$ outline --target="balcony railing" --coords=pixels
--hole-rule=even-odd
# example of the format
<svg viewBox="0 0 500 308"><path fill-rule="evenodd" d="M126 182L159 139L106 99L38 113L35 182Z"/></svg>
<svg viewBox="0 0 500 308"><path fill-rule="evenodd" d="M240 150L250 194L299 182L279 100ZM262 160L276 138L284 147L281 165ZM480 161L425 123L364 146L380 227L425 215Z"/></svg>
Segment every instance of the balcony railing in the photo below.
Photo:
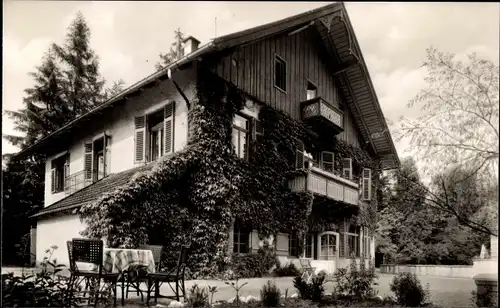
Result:
<svg viewBox="0 0 500 308"><path fill-rule="evenodd" d="M325 125L333 129L334 133L337 134L343 131L343 112L334 106L333 106L320 97L317 97L312 99L305 101L301 103L302 109L302 120L309 123L313 125L319 125L321 130Z"/></svg>
<svg viewBox="0 0 500 308"><path fill-rule="evenodd" d="M88 171L83 170L70 175L65 179L65 192L67 196L74 193L93 183L99 179L103 178L105 176L104 172L99 172L96 170Z"/></svg>
<svg viewBox="0 0 500 308"><path fill-rule="evenodd" d="M291 190L296 192L303 191L307 191L327 197L334 200L344 202L349 204L358 205L359 199L359 185L351 180L345 179L340 176L316 167L310 167L308 170L306 175L300 175L289 181L289 186Z"/></svg>

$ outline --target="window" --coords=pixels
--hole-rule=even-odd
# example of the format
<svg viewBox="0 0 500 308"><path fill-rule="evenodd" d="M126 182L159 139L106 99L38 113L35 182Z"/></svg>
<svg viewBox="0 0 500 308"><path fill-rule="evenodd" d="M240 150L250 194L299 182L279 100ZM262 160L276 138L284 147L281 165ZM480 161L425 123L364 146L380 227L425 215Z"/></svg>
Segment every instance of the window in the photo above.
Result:
<svg viewBox="0 0 500 308"><path fill-rule="evenodd" d="M307 88L306 99L309 100L313 99L317 97L317 88L314 84L309 81L307 83Z"/></svg>
<svg viewBox="0 0 500 308"><path fill-rule="evenodd" d="M110 137L102 133L102 136L84 145L84 153L85 157L84 161L85 179L86 182L93 182L99 180L103 178L109 173L108 168L110 156L108 151L110 143ZM75 187L70 188L74 189Z"/></svg>
<svg viewBox="0 0 500 308"><path fill-rule="evenodd" d="M369 233L369 230L366 228L364 228L363 231L362 243L363 247L363 253L364 257L371 257L371 250L370 252L371 246L370 248L371 241Z"/></svg>
<svg viewBox="0 0 500 308"><path fill-rule="evenodd" d="M347 233L348 241L348 256L352 256L353 255L357 257L361 256L360 255L360 248L359 250L360 242L360 235L359 237L360 231L360 227L350 226L349 228L349 232Z"/></svg>
<svg viewBox="0 0 500 308"><path fill-rule="evenodd" d="M275 56L275 86L281 90L286 92L286 63L283 59L278 56Z"/></svg>
<svg viewBox="0 0 500 308"><path fill-rule="evenodd" d="M163 109L147 116L148 132L149 138L148 155L149 161L155 161L164 154L164 113Z"/></svg>
<svg viewBox="0 0 500 308"><path fill-rule="evenodd" d="M234 147L236 155L240 158L244 159L248 159L249 144L250 138L250 120L238 114L235 114L233 122L232 139L232 143Z"/></svg>
<svg viewBox="0 0 500 308"><path fill-rule="evenodd" d="M298 257L299 256L298 251L298 237L297 232L293 231L289 234L288 240L289 238L289 247L288 252L289 250L289 255L292 256Z"/></svg>
<svg viewBox="0 0 500 308"><path fill-rule="evenodd" d="M320 259L323 260L332 260L336 257L337 247L337 235L333 233L327 233L320 236Z"/></svg>
<svg viewBox="0 0 500 308"><path fill-rule="evenodd" d="M52 193L58 193L64 191L65 187L66 179L69 175L69 154L66 154L55 159L51 161L51 189Z"/></svg>
<svg viewBox="0 0 500 308"><path fill-rule="evenodd" d="M304 250L305 258L313 258L313 252L314 246L313 235L311 234L307 234L306 237L305 241Z"/></svg>
<svg viewBox="0 0 500 308"><path fill-rule="evenodd" d="M249 246L250 232L251 231L246 228L242 227L240 223L235 223L234 227L233 238L233 252L236 253L248 253L249 251Z"/></svg>
<svg viewBox="0 0 500 308"><path fill-rule="evenodd" d="M166 154L173 152L174 122L175 103L171 102L163 108L155 112L145 115L135 117L135 148L134 159L135 163L140 163L156 161L161 157Z"/></svg>

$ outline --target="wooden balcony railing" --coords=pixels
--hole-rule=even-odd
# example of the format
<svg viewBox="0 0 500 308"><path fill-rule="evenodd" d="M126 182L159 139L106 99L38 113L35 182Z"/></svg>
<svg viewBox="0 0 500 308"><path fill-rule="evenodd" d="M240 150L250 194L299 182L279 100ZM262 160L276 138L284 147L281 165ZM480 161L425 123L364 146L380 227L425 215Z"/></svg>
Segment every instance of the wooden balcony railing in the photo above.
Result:
<svg viewBox="0 0 500 308"><path fill-rule="evenodd" d="M289 186L291 190L296 192L301 191L307 191L324 196L334 200L344 202L349 204L358 205L359 199L359 185L350 180L344 178L316 167L311 167L308 171L306 175L300 175L289 181Z"/></svg>
<svg viewBox="0 0 500 308"><path fill-rule="evenodd" d="M98 172L97 170L87 171L83 170L70 175L65 179L65 191L66 195L72 194L80 190L105 176L104 172ZM92 173L89 179L88 173L90 172Z"/></svg>
<svg viewBox="0 0 500 308"><path fill-rule="evenodd" d="M305 101L301 103L302 113L302 120L309 123L313 125L321 125L317 128L323 128L322 126L326 125L333 129L335 134L337 134L343 131L343 112L334 106L330 104L320 97L316 97L316 98Z"/></svg>

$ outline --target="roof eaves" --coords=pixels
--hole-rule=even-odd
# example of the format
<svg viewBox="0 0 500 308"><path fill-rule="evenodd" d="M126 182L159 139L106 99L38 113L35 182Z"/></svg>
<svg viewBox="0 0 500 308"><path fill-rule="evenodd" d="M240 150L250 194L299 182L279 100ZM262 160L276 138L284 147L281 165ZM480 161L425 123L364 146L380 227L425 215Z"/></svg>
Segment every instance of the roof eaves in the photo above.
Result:
<svg viewBox="0 0 500 308"><path fill-rule="evenodd" d="M135 92L141 87L159 78L169 74L169 71L189 62L202 55L211 51L214 47L213 41L211 41L202 46L194 52L189 54L166 67L137 82L102 104L98 106L81 116L73 120L49 135L43 138L36 143L14 155L15 157L20 157L30 152L34 149L38 147L51 138L62 133L66 130L82 120L87 118L121 100L125 98L125 96Z"/></svg>

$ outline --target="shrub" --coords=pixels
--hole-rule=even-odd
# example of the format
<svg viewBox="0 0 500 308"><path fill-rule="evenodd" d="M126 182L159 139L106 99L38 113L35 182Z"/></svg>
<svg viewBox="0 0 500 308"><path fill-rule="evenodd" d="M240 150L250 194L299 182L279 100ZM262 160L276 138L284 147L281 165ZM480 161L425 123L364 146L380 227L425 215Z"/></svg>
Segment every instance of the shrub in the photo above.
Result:
<svg viewBox="0 0 500 308"><path fill-rule="evenodd" d="M428 297L428 292L425 291L416 275L411 273L401 273L394 277L390 285L390 289L395 295L397 303L403 306L412 307L417 307L421 306L425 304Z"/></svg>
<svg viewBox="0 0 500 308"><path fill-rule="evenodd" d="M286 265L282 267L278 260L276 267L273 272L274 276L281 277L295 277L300 275L300 271L294 264L290 262L286 264Z"/></svg>
<svg viewBox="0 0 500 308"><path fill-rule="evenodd" d="M269 280L268 280L266 285L264 285L260 291L261 299L264 306L269 307L278 307L278 306L280 302L281 293L279 288L277 287L275 283Z"/></svg>
<svg viewBox="0 0 500 308"><path fill-rule="evenodd" d="M335 291L340 294L348 295L357 298L362 299L371 298L377 294L373 286L377 284L375 280L378 278L375 273L375 268L371 261L368 269L366 269L365 260L362 258L358 269L356 265L356 259L352 257L349 269L343 268L338 269L336 273L333 276L333 280L335 284Z"/></svg>
<svg viewBox="0 0 500 308"><path fill-rule="evenodd" d="M66 266L57 264L56 265L55 261L50 259L54 251L57 247L53 246L45 252L48 254L41 263L42 271L34 275L28 275L16 276L12 273L2 274L2 306L7 307L75 307L80 304L80 300L68 294L69 278L57 275Z"/></svg>
<svg viewBox="0 0 500 308"><path fill-rule="evenodd" d="M301 299L310 300L314 302L319 302L323 298L324 292L324 284L325 276L317 276L313 278L311 283L307 283L307 282L303 280L301 276L296 276L293 283L295 288L298 290Z"/></svg>
<svg viewBox="0 0 500 308"><path fill-rule="evenodd" d="M276 257L275 253L268 243L265 243L263 247L260 247L257 253L251 253L243 255L237 254L232 255L232 261L231 268L235 274L239 278L255 278L264 276L269 274L272 267L276 265L278 261Z"/></svg>
<svg viewBox="0 0 500 308"><path fill-rule="evenodd" d="M189 291L189 293L186 299L187 304L191 307L204 307L208 306L209 302L209 297L208 292L206 288L201 288L196 284L194 284Z"/></svg>

